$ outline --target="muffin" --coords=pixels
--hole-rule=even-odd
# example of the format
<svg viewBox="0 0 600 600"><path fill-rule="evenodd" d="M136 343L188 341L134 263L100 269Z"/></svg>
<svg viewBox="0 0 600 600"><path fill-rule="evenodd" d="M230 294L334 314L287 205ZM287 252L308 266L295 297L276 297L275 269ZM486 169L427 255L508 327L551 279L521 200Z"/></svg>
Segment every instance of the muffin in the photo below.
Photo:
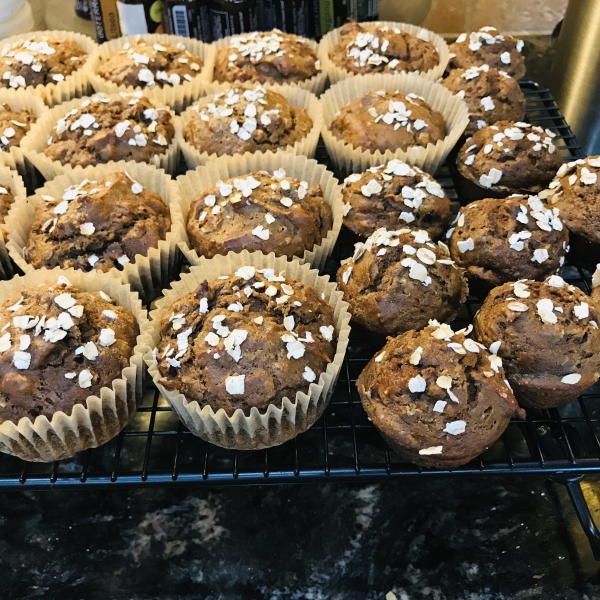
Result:
<svg viewBox="0 0 600 600"><path fill-rule="evenodd" d="M454 319L468 295L468 286L462 269L458 268L451 259L447 247L442 242L432 243L426 231L412 231L405 229L390 231L379 229L363 243L356 244L353 257L342 265L337 274L338 285L350 307L350 311L355 321L370 331L383 335L397 335L412 329L422 329L432 317L448 323Z"/></svg>
<svg viewBox="0 0 600 600"><path fill-rule="evenodd" d="M491 289L504 283L523 279L540 280L556 273L563 264L568 247L569 235L561 220L559 210L551 208L537 196L521 196L515 195L504 199L486 199L469 204L460 210L452 229L448 233L450 253L456 264L466 270L471 292L484 297Z"/></svg>
<svg viewBox="0 0 600 600"><path fill-rule="evenodd" d="M412 167L397 159L393 159L386 164L371 168L361 174L352 174L345 179L343 192L344 206L344 225L361 237L368 237L380 228L391 230L406 228L413 230L425 230L433 240L440 239L449 224L451 203L440 184L429 175L417 167Z"/></svg>
<svg viewBox="0 0 600 600"><path fill-rule="evenodd" d="M465 135L473 135L477 130L500 121L520 121L525 117L526 99L516 79L509 76L505 71L490 67L486 64L483 65L451 70L447 78L440 83L465 101L469 109L470 121L465 131Z"/></svg>
<svg viewBox="0 0 600 600"><path fill-rule="evenodd" d="M142 38L135 41L125 43L122 49L114 54L98 68L97 73L103 78L120 86L152 89L178 85L185 81L190 81L199 74L204 64L202 58L188 51L183 44L172 44L146 41Z"/></svg>
<svg viewBox="0 0 600 600"><path fill-rule="evenodd" d="M434 144L446 136L446 123L442 114L432 108L421 98L415 94L380 90L370 92L353 100L340 111L331 124L330 129L333 135L355 148L371 151L406 150L412 146L425 147L429 144Z"/></svg>
<svg viewBox="0 0 600 600"><path fill-rule="evenodd" d="M507 34L501 34L494 27L482 27L479 31L461 34L454 43L450 45L449 49L451 53L450 68L467 68L486 64L492 67L506 72L517 80L523 78L526 71L524 58L521 52L525 43Z"/></svg>
<svg viewBox="0 0 600 600"><path fill-rule="evenodd" d="M84 65L88 57L87 53L76 41L53 36L39 35L32 35L31 37L4 44L0 53L0 71L3 75L0 80L2 87L15 89L61 82Z"/></svg>
<svg viewBox="0 0 600 600"><path fill-rule="evenodd" d="M29 131L31 126L35 123L36 117L33 110L25 108L13 110L7 103L0 103L0 159L2 153L10 151L11 148L19 146L22 140Z"/></svg>
<svg viewBox="0 0 600 600"><path fill-rule="evenodd" d="M34 218L23 255L26 261L36 269L59 267L63 269L73 268L85 271L94 270L104 272L114 268L121 270L126 263L134 262L137 255L146 256L149 249L157 247L160 240L164 240L171 226L169 209L158 194L145 189L126 172L117 171L100 181L84 181L65 190L62 197L42 196L42 201L36 204Z"/></svg>
<svg viewBox="0 0 600 600"><path fill-rule="evenodd" d="M154 107L152 103L139 93L111 95L97 94L85 100L64 115L52 128L43 153L52 160L72 167L93 165L121 160L151 163L157 163L160 156L166 154L174 138L173 118L167 109Z"/></svg>
<svg viewBox="0 0 600 600"><path fill-rule="evenodd" d="M333 310L319 295L316 287L277 275L273 269L257 269L248 266L239 268L234 275L221 277L210 283L205 281L194 291L181 296L163 316L160 325L160 339L154 354L162 378L159 382L165 389L183 394L188 404L197 401L199 410L209 405L215 413L222 408L229 417L239 408L247 417L254 408L263 413L272 405L280 405L285 398L294 400L298 391L308 391L310 383L317 381L335 356L336 342Z"/></svg>
<svg viewBox="0 0 600 600"><path fill-rule="evenodd" d="M133 353L139 331L137 320L129 310L112 303L106 294L80 291L66 284L23 287L0 306L0 327L3 333L0 339L0 423L7 421L17 422L24 417L33 421L41 415L50 419L58 410L70 415L76 405L85 405L89 396L103 397L102 388L112 388L113 380L120 378Z"/></svg>
<svg viewBox="0 0 600 600"><path fill-rule="evenodd" d="M252 32L230 38L229 43L217 51L213 77L216 82L225 83L239 82L280 84L297 83L310 79L320 73L321 68L315 52L307 39L275 29L267 32Z"/></svg>
<svg viewBox="0 0 600 600"><path fill-rule="evenodd" d="M463 194L468 199L477 199L491 197L501 198L516 193L536 194L543 190L553 178L562 163L561 157L553 141L555 133L526 123L518 122L499 121L493 125L482 128L464 143L457 156L457 166L460 177Z"/></svg>
<svg viewBox="0 0 600 600"><path fill-rule="evenodd" d="M292 106L283 95L257 85L253 88L240 86L232 87L226 91L203 99L189 109L189 118L183 127L183 139L199 152L220 156L249 152L261 152L278 149L295 143L308 135L313 126L313 121L305 109Z"/></svg>
<svg viewBox="0 0 600 600"><path fill-rule="evenodd" d="M567 283L555 274L543 282L523 281L504 284L491 291L474 320L476 338L486 346L495 345L498 354L503 360L508 379L521 405L540 409L556 407L573 401L600 377L600 331L598 327L598 310L595 302L579 289Z"/></svg>
<svg viewBox="0 0 600 600"><path fill-rule="evenodd" d="M600 156L592 156L562 165L558 171L555 178L549 185L549 189L541 192L539 196L547 198L550 205L560 210L561 217L570 233L570 251L569 256L571 261L593 271L600 260Z"/></svg>
<svg viewBox="0 0 600 600"><path fill-rule="evenodd" d="M422 467L453 468L463 465L478 456L496 441L506 429L512 416L524 418L525 412L520 409L506 380L502 367L502 361L497 355L488 353L484 346L465 336L465 330L454 332L450 326L431 321L429 326L418 332L413 330L395 338L389 338L382 351L370 361L358 378L357 385L362 403L368 416L389 446L403 458Z"/></svg>
<svg viewBox="0 0 600 600"><path fill-rule="evenodd" d="M320 184L309 188L307 183L285 176L285 171L278 170L271 174L266 171L251 172L247 175L228 179L205 191L192 201L187 220L187 231L191 244L199 255L210 258L218 254L224 255L231 251L238 252L246 248L249 252L260 251L266 254L273 252L279 256L284 255L288 257L300 256L321 242L333 225L333 213L323 196Z"/></svg>
<svg viewBox="0 0 600 600"><path fill-rule="evenodd" d="M359 23L352 21L342 26L339 31L340 37L339 41L329 52L329 58L336 66L340 67L353 74L384 73L415 72L427 72L439 64L440 58L434 44L429 41L400 30L378 22L366 23Z"/></svg>

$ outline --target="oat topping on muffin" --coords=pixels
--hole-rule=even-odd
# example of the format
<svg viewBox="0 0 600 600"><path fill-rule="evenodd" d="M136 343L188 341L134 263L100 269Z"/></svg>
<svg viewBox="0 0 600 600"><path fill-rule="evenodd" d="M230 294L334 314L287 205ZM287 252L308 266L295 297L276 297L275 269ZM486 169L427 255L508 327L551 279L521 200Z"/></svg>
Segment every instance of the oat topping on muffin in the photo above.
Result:
<svg viewBox="0 0 600 600"><path fill-rule="evenodd" d="M187 50L183 43L173 44L155 42L151 43L143 39L124 44L122 49L109 58L97 71L100 76L119 85L151 89L178 85L186 81L190 81L199 74L204 64L201 58Z"/></svg>
<svg viewBox="0 0 600 600"><path fill-rule="evenodd" d="M29 131L32 124L36 122L36 117L30 109L14 110L7 104L0 104L0 153L6 151L15 146L19 146L21 141Z"/></svg>
<svg viewBox="0 0 600 600"><path fill-rule="evenodd" d="M239 408L248 416L252 407L263 410L287 397L293 401L297 391L306 391L310 383L316 381L334 357L337 337L333 323L333 310L319 295L316 287L289 279L269 268L257 269L252 266L243 266L230 276L225 275L210 283L204 281L197 290L180 297L162 319L160 343L153 353L163 378L160 382L165 388L181 392L188 402L197 401L201 407L209 405L215 412L222 407L230 417Z"/></svg>
<svg viewBox="0 0 600 600"><path fill-rule="evenodd" d="M22 88L64 81L67 76L82 67L87 58L86 52L77 45L76 41L35 35L30 38L3 45L0 51L0 85L9 88Z"/></svg>
<svg viewBox="0 0 600 600"><path fill-rule="evenodd" d="M313 50L304 38L295 35L284 33L276 29L268 32L253 32L233 37L227 46L217 52L214 76L215 81L224 82L245 82L278 83L299 82L309 79L319 73L321 69L320 64Z"/></svg>

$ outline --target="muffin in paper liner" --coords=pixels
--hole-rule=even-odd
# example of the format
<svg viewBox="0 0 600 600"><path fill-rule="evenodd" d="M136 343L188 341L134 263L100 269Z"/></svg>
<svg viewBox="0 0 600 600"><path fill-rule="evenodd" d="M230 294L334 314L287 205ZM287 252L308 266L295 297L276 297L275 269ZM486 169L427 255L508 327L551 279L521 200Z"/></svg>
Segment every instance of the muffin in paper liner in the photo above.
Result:
<svg viewBox="0 0 600 600"><path fill-rule="evenodd" d="M7 166L0 165L0 186L9 190L14 197L14 201L13 205L19 202L25 202L27 197L27 192L23 181L19 174L14 170L9 169ZM7 249L5 236L9 233L4 223L5 223L7 216L0 225L0 280L10 279L14 274L14 268Z"/></svg>
<svg viewBox="0 0 600 600"><path fill-rule="evenodd" d="M226 256L218 256L212 259L201 258L198 265L191 268L190 273L182 275L180 280L173 282L170 289L165 290L165 297L156 302L156 309L151 312L151 334L143 340L144 345L154 348L160 339L160 320L178 298L185 294L196 290L203 281L212 281L220 276L232 274L242 266L253 266L257 268L272 268L291 279L315 286L334 311L334 325L338 338L334 359L320 375L318 381L309 384L307 393L298 391L294 399L284 398L280 405L272 404L262 413L254 406L247 417L240 408L230 418L222 408L216 412L208 405L201 409L197 401L188 402L182 394L166 390L160 383L162 377L150 351L144 357L155 384L183 423L198 437L219 446L234 449L253 450L279 445L295 437L312 426L322 414L329 402L338 378L348 344L350 329L350 314L340 292L327 276L322 276L307 264L302 264L297 260L287 261L285 257L277 257L272 253L268 255L244 251L239 254L230 253Z"/></svg>
<svg viewBox="0 0 600 600"><path fill-rule="evenodd" d="M275 170L284 169L287 176L308 182L309 186L320 184L323 191L323 196L333 213L333 227L321 241L312 248L305 250L303 256L297 257L300 262L310 263L314 268L322 269L332 252L341 228L343 217L342 187L332 173L315 160L279 151L275 152L270 151L263 153L252 153L223 157L178 178L179 189L182 197L184 216L186 223L191 202L208 188L212 187L219 181L261 170L265 170L272 174ZM180 247L184 255L193 266L199 264L199 256L190 241L188 245L180 242Z"/></svg>
<svg viewBox="0 0 600 600"><path fill-rule="evenodd" d="M443 86L418 75L405 73L397 75L359 75L340 81L324 93L320 100L323 111L324 124L321 132L329 154L339 171L345 174L364 171L371 167L387 163L393 159L398 159L412 166L417 166L433 175L459 140L469 121L469 113L466 104ZM412 146L405 150L387 151L383 153L379 151L374 152L354 147L334 135L330 130L331 124L341 109L356 98L375 90L396 91L406 94L413 93L421 97L435 110L439 111L446 121L447 130L445 137L434 144L429 143L426 147Z"/></svg>
<svg viewBox="0 0 600 600"><path fill-rule="evenodd" d="M369 22L369 23L398 29L411 35L432 43L437 51L440 61L438 65L425 72L412 72L431 81L437 81L443 74L450 59L450 54L448 46L444 39L434 32L418 26L405 23L385 21ZM324 35L320 42L318 56L323 70L327 75L332 85L340 81L357 75L334 63L329 57L329 52L341 41L340 28L336 28ZM385 76L396 76L392 73L386 73ZM398 74L405 73L399 70Z"/></svg>
<svg viewBox="0 0 600 600"><path fill-rule="evenodd" d="M276 84L267 82L260 84L266 88L278 88L283 86L287 87L303 89L308 91L318 96L323 92L327 82L327 74L322 67L321 71L312 77L302 81ZM219 82L214 80L214 68L215 64L213 59L209 75L209 84L207 88L207 94L210 95L226 90L232 84L228 82ZM217 52L230 44L232 38L246 34L241 34L233 36L229 36L216 41L212 44L215 49L215 61ZM319 44L314 40L307 38L302 38L303 41L312 48L318 59ZM241 85L250 83L252 82L236 82Z"/></svg>
<svg viewBox="0 0 600 600"><path fill-rule="evenodd" d="M95 91L110 94L120 92L132 93L136 91L142 91L147 98L158 106L166 105L178 112L182 111L192 102L205 94L208 84L212 79L215 54L215 46L190 38L164 34L143 34L117 38L98 46L86 65L89 79ZM97 71L100 66L115 54L122 50L124 44L144 40L150 43L162 43L174 45L183 44L188 51L200 57L204 62L203 67L194 79L174 86L169 85L152 89L119 85L100 76Z"/></svg>
<svg viewBox="0 0 600 600"><path fill-rule="evenodd" d="M286 98L290 105L300 108L304 108L313 122L313 126L306 136L293 144L277 150L310 157L314 157L321 131L323 121L322 114L322 107L315 95L298 87L273 85L262 87L280 94ZM200 151L184 139L184 129L192 113L195 109L193 104L175 120L175 136L177 144L182 153L188 168L192 169L218 159L219 155ZM250 151L243 154L236 154L232 156L243 156L252 154ZM239 84L231 84L234 86Z"/></svg>
<svg viewBox="0 0 600 600"><path fill-rule="evenodd" d="M15 202L7 218L8 240L7 244L8 254L25 274L37 270L22 257L34 218L35 205L44 201L41 196L49 195L59 199L69 186L78 184L85 180L100 180L117 171L125 171L145 188L158 194L169 208L171 220L171 227L164 240L159 241L158 247L150 248L146 256L138 254L133 262L126 263L121 271L113 267L107 273L129 285L138 293L144 303L151 301L178 275L181 259L178 244L185 244L187 240L183 205L177 184L162 170L148 164L122 161L84 168L77 167L48 182L33 195ZM99 271L90 271L91 275Z"/></svg>
<svg viewBox="0 0 600 600"><path fill-rule="evenodd" d="M79 108L80 104L90 98L85 97L66 102L47 111L36 123L31 129L27 137L23 142L22 149L26 159L36 167L47 181L74 169L70 164L64 165L58 161L53 160L45 154L44 150L48 147L48 137L59 119L63 118L70 110ZM175 134L165 153L157 155L158 159L150 163L172 174L176 171L179 156L179 152ZM176 127L176 118L172 110L167 107L157 106L157 108L164 108L170 112L172 117L174 126Z"/></svg>
<svg viewBox="0 0 600 600"><path fill-rule="evenodd" d="M52 270L44 269L18 276L0 286L0 301L4 301L24 286L37 286L41 284L55 284L60 276L66 277L73 286L81 291L94 292L101 291L109 295L114 302L132 312L138 322L140 333L128 366L123 370L120 378L113 380L111 388L103 387L99 396L89 396L84 404L75 404L70 415L58 410L50 419L40 415L33 421L25 416L17 422L5 421L0 424L0 451L33 462L50 462L71 457L78 452L104 444L117 435L135 415L137 403L142 400L144 364L143 356L149 349L141 342L150 335L150 325L137 294L131 292L129 287L108 274L84 273L70 269L65 271L57 268Z"/></svg>
<svg viewBox="0 0 600 600"><path fill-rule="evenodd" d="M48 37L74 41L88 54L88 58L81 68L66 76L64 80L59 82L23 88L27 93L32 94L42 99L48 106L52 107L65 102L74 98L85 96L92 90L88 75L87 68L91 55L98 47L97 43L88 36L74 32L53 30L51 31L39 31L20 34L2 40L2 46L31 38Z"/></svg>

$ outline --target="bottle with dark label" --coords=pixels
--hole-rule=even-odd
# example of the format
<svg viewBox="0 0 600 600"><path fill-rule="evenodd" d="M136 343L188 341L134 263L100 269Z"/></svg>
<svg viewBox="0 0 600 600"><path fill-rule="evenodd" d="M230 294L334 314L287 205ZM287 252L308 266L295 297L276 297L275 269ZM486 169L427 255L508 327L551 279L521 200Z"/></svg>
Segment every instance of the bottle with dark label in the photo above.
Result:
<svg viewBox="0 0 600 600"><path fill-rule="evenodd" d="M249 32L257 30L257 2L254 0L209 0L209 8L212 22L213 38L215 40L235 34Z"/></svg>
<svg viewBox="0 0 600 600"><path fill-rule="evenodd" d="M88 0L75 0L75 11L78 16L83 19L87 20L91 19L90 9L89 5Z"/></svg>
<svg viewBox="0 0 600 600"><path fill-rule="evenodd" d="M122 35L132 35L150 33L155 33L162 22L162 0L117 0L117 7L119 18L120 27Z"/></svg>
<svg viewBox="0 0 600 600"><path fill-rule="evenodd" d="M320 34L322 35L335 28L342 26L349 18L360 22L367 21L373 21L379 18L378 8L379 0L319 0L319 16Z"/></svg>
<svg viewBox="0 0 600 600"><path fill-rule="evenodd" d="M264 30L269 30L275 28L287 33L291 33L306 37L311 36L310 27L310 3L303 0L259 0L258 5L259 18L258 19L259 29Z"/></svg>
<svg viewBox="0 0 600 600"><path fill-rule="evenodd" d="M116 0L91 0L90 5L92 18L96 31L98 43L102 43L120 37L121 35L118 13L116 4Z"/></svg>
<svg viewBox="0 0 600 600"><path fill-rule="evenodd" d="M195 38L207 43L212 42L212 28L208 8L208 4L206 0L165 0L163 3L163 16L166 33L186 37Z"/></svg>
<svg viewBox="0 0 600 600"><path fill-rule="evenodd" d="M347 13L346 18L355 20L360 22L378 20L378 0L347 0Z"/></svg>

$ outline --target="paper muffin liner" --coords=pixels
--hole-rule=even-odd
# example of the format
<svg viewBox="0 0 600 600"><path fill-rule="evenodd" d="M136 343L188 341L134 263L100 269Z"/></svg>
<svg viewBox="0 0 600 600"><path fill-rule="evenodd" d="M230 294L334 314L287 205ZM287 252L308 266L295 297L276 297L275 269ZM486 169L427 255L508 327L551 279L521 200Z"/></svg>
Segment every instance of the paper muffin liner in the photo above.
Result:
<svg viewBox="0 0 600 600"><path fill-rule="evenodd" d="M314 94L296 87L288 86L266 86L265 90L270 89L284 96L292 106L305 109L313 122L313 126L306 136L294 143L278 150L306 156L313 158L317 147L323 122L322 109L319 101ZM188 168L192 169L218 159L219 155L200 151L184 139L184 130L194 111L194 106L191 106L176 119L176 142L182 152ZM244 156L252 154L250 151L233 156Z"/></svg>
<svg viewBox="0 0 600 600"><path fill-rule="evenodd" d="M153 349L160 339L160 320L178 298L196 289L204 281L212 281L220 276L232 274L242 266L250 265L259 268L273 268L277 272L283 272L285 277L315 286L334 310L334 325L338 340L334 359L320 375L318 381L310 384L307 391L298 392L293 399L284 398L278 405L272 404L262 413L254 406L247 417L240 408L230 418L222 408L215 412L210 406L200 407L197 401L189 402L181 393L166 390L160 383L162 377L152 357L152 352L148 352L144 358L155 384L181 420L193 433L204 440L225 448L252 450L279 445L295 437L312 426L324 411L332 395L343 361L348 344L350 315L342 294L327 276L322 276L307 264L302 264L297 260L289 261L284 257L277 257L272 253L268 255L244 251L239 254L231 253L211 259L200 258L198 265L191 268L190 273L182 275L180 280L173 282L170 289L165 290L165 296L156 303L156 309L151 312L151 334L142 341Z"/></svg>
<svg viewBox="0 0 600 600"><path fill-rule="evenodd" d="M302 262L310 263L314 268L322 269L331 254L339 234L343 218L343 210L342 187L332 173L314 159L282 152L269 151L265 153L250 153L221 158L207 165L178 178L179 189L182 197L184 216L186 224L191 202L206 190L214 186L219 181L261 170L265 170L272 174L275 170L283 168L288 176L307 182L310 186L320 184L323 191L323 196L333 213L333 227L321 241L298 258ZM190 241L189 246L184 243L180 244L181 250L192 265L198 265L200 258Z"/></svg>
<svg viewBox="0 0 600 600"><path fill-rule="evenodd" d="M297 82L281 83L276 84L272 83L268 83L260 84L267 88L274 86L283 86L302 89L306 90L318 96L322 93L327 82L327 74L322 67L321 71L309 79ZM209 78L210 82L207 91L207 95L218 93L229 88L233 84L226 82L218 82L214 80L214 68L218 51L229 45L232 39L237 36L229 36L216 41L212 44L215 50L213 63L211 67ZM319 44L314 40L307 38L301 38L314 52L318 59ZM236 82L242 85L249 82Z"/></svg>
<svg viewBox="0 0 600 600"><path fill-rule="evenodd" d="M0 165L0 186L8 189L14 196L14 204L25 202L27 197L27 192L23 181L19 174L14 170L9 169L7 166ZM10 279L14 274L14 270L6 244L7 240L5 240L2 230L6 230L4 223L0 225L0 280Z"/></svg>
<svg viewBox="0 0 600 600"><path fill-rule="evenodd" d="M133 262L124 264L122 271L113 267L108 273L130 285L133 291L137 292L144 303L151 301L178 275L181 259L178 244L186 245L187 239L183 207L177 184L163 170L147 164L121 161L86 168L78 167L48 182L33 195L15 202L6 220L6 227L9 232L7 246L9 255L22 271L26 273L36 270L22 256L28 241L29 234L34 218L35 206L43 201L42 196L46 194L60 199L67 187L78 184L85 180L98 181L117 171L126 171L146 189L158 193L170 211L171 227L164 240L159 241L157 248L150 248L146 256L138 254Z"/></svg>
<svg viewBox="0 0 600 600"><path fill-rule="evenodd" d="M430 42L434 45L438 53L440 61L434 68L424 72L413 72L431 81L437 81L443 74L450 59L449 47L443 38L430 30L410 24L397 22L383 21L377 21L376 25L399 29L411 35ZM320 42L318 55L323 71L328 75L330 82L334 84L347 78L357 75L336 64L329 58L329 53L339 42L341 38L339 27L325 34ZM393 72L388 75L394 76Z"/></svg>
<svg viewBox="0 0 600 600"><path fill-rule="evenodd" d="M27 137L21 144L25 157L29 161L38 169L46 180L50 180L74 168L68 164L64 165L58 161L53 160L43 152L48 146L48 138L59 119L63 118L70 110L80 107L81 103L90 98L79 98L68 102L64 103L49 110L41 117L31 129ZM179 154L175 134L165 153L157 155L158 159L149 163L166 171L171 174L176 171ZM176 119L174 113L168 109L172 116L174 126Z"/></svg>
<svg viewBox="0 0 600 600"><path fill-rule="evenodd" d="M362 172L371 167L387 163L393 159L399 159L413 166L417 166L433 175L460 138L469 121L469 113L466 104L441 85L414 74L400 74L398 75L360 75L343 80L332 86L320 99L324 122L321 133L329 154L339 171L345 173ZM405 150L371 151L354 147L333 135L330 129L331 124L340 110L356 98L375 90L396 91L406 94L414 93L421 97L435 110L439 111L444 117L447 127L446 137L433 144L429 144L425 147L413 146Z"/></svg>
<svg viewBox="0 0 600 600"><path fill-rule="evenodd" d="M206 44L195 39L165 34L146 34L123 37L105 43L97 47L86 67L89 79L95 91L110 94L119 92L132 93L141 90L147 98L158 106L167 105L179 113L192 102L205 94L208 83L212 80L215 56L215 49L212 44ZM158 43L176 45L182 43L185 49L198 56L204 61L203 67L195 77L176 86L155 87L155 89L119 85L100 76L97 72L98 68L112 56L122 50L124 45L139 40L145 40L150 43Z"/></svg>
<svg viewBox="0 0 600 600"><path fill-rule="evenodd" d="M140 330L132 356L118 379L113 380L111 387L101 387L100 396L88 396L84 404L75 404L70 415L58 410L50 419L40 415L34 420L24 416L17 422L5 421L0 424L0 451L32 462L50 462L68 458L81 451L102 445L117 435L127 424L136 412L136 405L142 399L143 391L144 355L149 349L141 342L150 335L151 327L137 294L131 292L129 287L108 274L86 273L70 269L65 271L57 268L52 270L44 269L18 276L0 286L0 302L4 302L23 286L37 286L41 284L55 284L61 275L67 278L73 286L82 291L95 292L102 291L108 294L116 304L130 310L137 320Z"/></svg>
<svg viewBox="0 0 600 600"><path fill-rule="evenodd" d="M88 75L87 66L91 56L98 46L93 39L85 35L68 31L52 31L39 31L20 34L4 39L1 44L10 44L31 38L49 37L75 41L89 56L80 69L65 77L63 81L43 85L31 86L22 89L28 93L41 98L50 108L74 98L87 95L91 90L91 86Z"/></svg>

